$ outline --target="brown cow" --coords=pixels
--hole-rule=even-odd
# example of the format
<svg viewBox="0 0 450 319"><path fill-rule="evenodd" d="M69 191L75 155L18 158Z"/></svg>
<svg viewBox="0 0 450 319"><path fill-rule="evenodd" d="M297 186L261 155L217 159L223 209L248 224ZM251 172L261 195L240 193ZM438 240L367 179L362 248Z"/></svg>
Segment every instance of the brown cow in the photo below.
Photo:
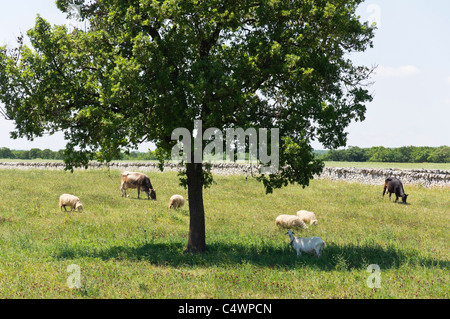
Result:
<svg viewBox="0 0 450 319"><path fill-rule="evenodd" d="M401 197L404 204L406 204L406 201L408 196L409 195L405 194L402 182L398 179L394 177L390 177L386 178L384 187L383 192L383 198L386 192L386 190L389 194L389 199L392 199L391 198L392 193L395 193L396 197L396 201L394 202L398 202L399 197Z"/></svg>
<svg viewBox="0 0 450 319"><path fill-rule="evenodd" d="M142 189L146 194L147 192L148 199L156 200L156 193L152 186L152 185L148 176L144 174L137 172L132 172L124 171L121 175L122 180L121 184L120 189L122 193L122 197L128 197L126 194L126 189L130 188L131 189L137 189L138 195L138 199Z"/></svg>

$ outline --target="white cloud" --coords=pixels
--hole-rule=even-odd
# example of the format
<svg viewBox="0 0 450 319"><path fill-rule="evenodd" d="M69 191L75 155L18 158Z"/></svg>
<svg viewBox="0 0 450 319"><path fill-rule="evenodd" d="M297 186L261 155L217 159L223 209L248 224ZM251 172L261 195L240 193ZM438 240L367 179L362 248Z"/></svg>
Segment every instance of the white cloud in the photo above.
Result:
<svg viewBox="0 0 450 319"><path fill-rule="evenodd" d="M375 71L375 75L381 77L407 77L416 75L421 73L419 69L415 66L411 65L402 66L394 68L394 67L385 66L379 65Z"/></svg>
<svg viewBox="0 0 450 319"><path fill-rule="evenodd" d="M450 85L450 78L449 76L446 80L446 83Z"/></svg>
<svg viewBox="0 0 450 319"><path fill-rule="evenodd" d="M444 102L445 104L450 105L450 99L445 99Z"/></svg>

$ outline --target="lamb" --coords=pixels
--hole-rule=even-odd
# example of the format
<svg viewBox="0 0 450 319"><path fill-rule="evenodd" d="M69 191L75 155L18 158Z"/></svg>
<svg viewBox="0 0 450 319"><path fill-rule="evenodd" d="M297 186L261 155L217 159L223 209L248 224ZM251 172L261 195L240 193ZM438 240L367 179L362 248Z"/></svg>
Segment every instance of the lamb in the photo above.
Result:
<svg viewBox="0 0 450 319"><path fill-rule="evenodd" d="M296 215L302 219L305 224L312 225L317 225L318 223L317 219L314 213L305 210L301 210L296 213Z"/></svg>
<svg viewBox="0 0 450 319"><path fill-rule="evenodd" d="M171 196L168 207L171 208L179 208L183 206L185 202L185 199L180 195L174 195L172 196Z"/></svg>
<svg viewBox="0 0 450 319"><path fill-rule="evenodd" d="M81 204L80 199L76 196L68 194L62 194L59 199L59 206L62 212L62 207L64 207L64 210L67 211L66 206L67 206L71 207L71 211L75 209L76 210L80 211L83 209L83 205Z"/></svg>
<svg viewBox="0 0 450 319"><path fill-rule="evenodd" d="M284 228L297 228L306 229L308 228L301 218L295 215L280 215L276 218L275 222L277 226L280 226Z"/></svg>
<svg viewBox="0 0 450 319"><path fill-rule="evenodd" d="M318 237L312 237L306 238L294 237L294 233L291 229L285 234L288 234L290 238L290 245L297 251L297 256L301 257L301 252L309 253L313 252L316 257L320 257L323 249L327 246L322 239Z"/></svg>

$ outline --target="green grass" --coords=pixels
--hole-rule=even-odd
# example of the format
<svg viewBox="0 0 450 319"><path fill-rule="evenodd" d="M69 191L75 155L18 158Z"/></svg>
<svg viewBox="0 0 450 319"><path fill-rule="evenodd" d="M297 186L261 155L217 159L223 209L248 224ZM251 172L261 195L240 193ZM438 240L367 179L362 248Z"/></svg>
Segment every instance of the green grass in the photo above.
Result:
<svg viewBox="0 0 450 319"><path fill-rule="evenodd" d="M74 172L33 170L0 170L0 298L386 298L449 298L450 189L430 189L405 185L410 205L400 205L381 197L382 187L313 179L309 187L290 186L265 196L262 184L240 176L215 176L216 184L204 192L206 219L207 252L203 254L185 254L189 224L188 206L178 210L167 210L169 197L177 192L187 197L186 190L179 186L176 172L148 173L157 192L158 201L138 200L136 191L131 189L129 198L120 197L120 172L112 169L110 177L107 170L78 170ZM305 253L300 259L291 247L285 230L277 229L274 222L278 214L292 214L301 209L315 211L320 225L296 232L298 236L320 236L328 244L321 259ZM73 193L80 197L85 209L81 212L59 212L58 199L62 193ZM367 288L366 280L371 275L366 269L372 263L381 267L381 289ZM81 288L69 289L67 266L77 264L81 272Z"/></svg>

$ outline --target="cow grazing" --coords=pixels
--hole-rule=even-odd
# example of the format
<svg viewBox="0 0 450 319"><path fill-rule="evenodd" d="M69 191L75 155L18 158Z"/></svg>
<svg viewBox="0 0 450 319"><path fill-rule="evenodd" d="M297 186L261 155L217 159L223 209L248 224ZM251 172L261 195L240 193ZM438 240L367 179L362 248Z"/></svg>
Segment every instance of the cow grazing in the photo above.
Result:
<svg viewBox="0 0 450 319"><path fill-rule="evenodd" d="M404 204L406 204L406 201L408 196L409 195L405 194L402 182L398 179L394 177L389 177L387 178L386 178L384 187L383 192L383 198L386 192L386 190L389 194L389 198L391 201L391 193L395 193L396 197L396 201L394 202L398 202L399 197L401 197Z"/></svg>
<svg viewBox="0 0 450 319"><path fill-rule="evenodd" d="M142 189L147 195L149 200L156 200L156 193L152 185L148 176L144 174L137 172L132 172L124 171L121 175L121 180L122 178L120 189L122 193L122 197L127 197L126 193L126 189L137 189L138 195L138 199Z"/></svg>

